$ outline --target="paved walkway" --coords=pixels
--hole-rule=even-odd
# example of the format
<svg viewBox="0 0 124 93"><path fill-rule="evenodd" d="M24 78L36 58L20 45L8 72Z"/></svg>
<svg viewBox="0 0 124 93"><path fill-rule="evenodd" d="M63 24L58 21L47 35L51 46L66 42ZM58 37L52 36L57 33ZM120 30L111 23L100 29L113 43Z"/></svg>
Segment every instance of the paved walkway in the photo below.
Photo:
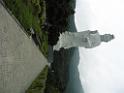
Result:
<svg viewBox="0 0 124 93"><path fill-rule="evenodd" d="M2 5L0 3L0 93L24 93L26 89L27 89L34 79L38 74L44 67L44 66L48 64L46 59L39 50L33 42L34 41L30 40L20 27L16 22L10 15Z"/></svg>

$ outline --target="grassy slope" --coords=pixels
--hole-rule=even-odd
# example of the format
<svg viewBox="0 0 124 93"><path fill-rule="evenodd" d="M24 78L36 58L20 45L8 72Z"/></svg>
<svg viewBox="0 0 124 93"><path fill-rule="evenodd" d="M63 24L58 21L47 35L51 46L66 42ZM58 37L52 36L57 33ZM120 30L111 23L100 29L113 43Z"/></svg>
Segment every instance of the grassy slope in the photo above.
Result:
<svg viewBox="0 0 124 93"><path fill-rule="evenodd" d="M30 34L29 31L30 28L32 27L34 29L36 36L38 38L37 42L38 40L38 45L40 49L45 56L47 56L48 48L48 40L47 33L42 31L41 26L45 20L45 17L43 13L45 12L45 5L43 1L44 0L6 0L4 1L7 6L12 12L17 19L18 19L21 24L25 29L28 34Z"/></svg>
<svg viewBox="0 0 124 93"><path fill-rule="evenodd" d="M48 70L48 66L46 66L43 70L33 82L29 88L27 89L25 93L44 93L44 90L46 85L45 85L47 77Z"/></svg>

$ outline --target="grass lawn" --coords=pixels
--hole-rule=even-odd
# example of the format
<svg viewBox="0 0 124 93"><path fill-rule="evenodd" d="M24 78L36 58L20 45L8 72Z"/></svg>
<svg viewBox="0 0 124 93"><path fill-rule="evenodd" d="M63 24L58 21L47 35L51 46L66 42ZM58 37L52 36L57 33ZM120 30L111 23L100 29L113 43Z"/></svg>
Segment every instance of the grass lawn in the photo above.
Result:
<svg viewBox="0 0 124 93"><path fill-rule="evenodd" d="M4 0L4 1L6 5L14 15L19 21L29 35L29 29L32 27L34 30L36 34L37 38L39 38L40 41L38 43L39 48L42 52L44 55L45 56L47 57L48 49L48 37L46 32L42 31L41 26L45 20L45 15L44 17L45 9L45 4L43 0Z"/></svg>

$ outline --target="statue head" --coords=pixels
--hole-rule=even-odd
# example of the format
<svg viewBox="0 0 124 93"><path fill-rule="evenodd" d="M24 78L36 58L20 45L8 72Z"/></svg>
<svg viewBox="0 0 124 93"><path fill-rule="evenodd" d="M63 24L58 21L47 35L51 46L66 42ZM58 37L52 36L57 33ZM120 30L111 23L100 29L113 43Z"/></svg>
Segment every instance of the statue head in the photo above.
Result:
<svg viewBox="0 0 124 93"><path fill-rule="evenodd" d="M108 34L103 34L105 35L101 35L101 41L106 42L108 42L115 38L114 35Z"/></svg>

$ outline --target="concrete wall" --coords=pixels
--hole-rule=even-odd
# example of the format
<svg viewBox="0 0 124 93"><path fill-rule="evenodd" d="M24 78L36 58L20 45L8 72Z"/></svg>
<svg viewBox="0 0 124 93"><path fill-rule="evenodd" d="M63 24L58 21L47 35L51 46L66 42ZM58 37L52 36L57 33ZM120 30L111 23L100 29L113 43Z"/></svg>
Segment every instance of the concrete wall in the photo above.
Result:
<svg viewBox="0 0 124 93"><path fill-rule="evenodd" d="M34 79L44 67L47 63L47 61L46 59L38 49L35 45L33 41L26 36L28 35L25 34L17 23L10 15L2 5L0 3L0 93L24 93L25 91L25 89L27 89Z"/></svg>

